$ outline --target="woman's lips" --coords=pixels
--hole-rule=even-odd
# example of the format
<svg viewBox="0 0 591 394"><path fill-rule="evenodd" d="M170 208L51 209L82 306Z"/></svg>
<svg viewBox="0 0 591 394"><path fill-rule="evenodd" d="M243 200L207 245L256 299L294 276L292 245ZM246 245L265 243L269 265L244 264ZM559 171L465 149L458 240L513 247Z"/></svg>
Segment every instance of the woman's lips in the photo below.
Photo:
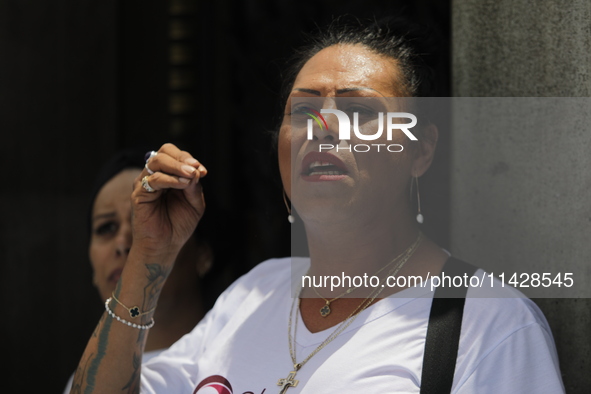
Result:
<svg viewBox="0 0 591 394"><path fill-rule="evenodd" d="M347 177L347 175L302 175L302 178L306 181L312 182L331 181L337 181L343 179Z"/></svg>
<svg viewBox="0 0 591 394"><path fill-rule="evenodd" d="M313 182L324 181L333 181L340 180L348 176L348 171L346 165L337 157L329 153L321 152L311 152L306 155L302 161L301 175L304 180Z"/></svg>
<svg viewBox="0 0 591 394"><path fill-rule="evenodd" d="M114 270L113 270L109 276L108 279L109 283L111 283L116 284L118 281L122 273L122 268L118 268Z"/></svg>

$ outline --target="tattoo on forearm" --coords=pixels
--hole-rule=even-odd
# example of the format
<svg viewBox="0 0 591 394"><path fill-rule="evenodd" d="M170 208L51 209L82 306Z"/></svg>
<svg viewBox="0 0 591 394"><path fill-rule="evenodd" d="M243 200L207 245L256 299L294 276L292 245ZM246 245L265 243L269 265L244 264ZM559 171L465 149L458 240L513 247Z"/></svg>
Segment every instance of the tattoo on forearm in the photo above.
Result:
<svg viewBox="0 0 591 394"><path fill-rule="evenodd" d="M75 384L72 390L76 393L81 393L84 386L84 394L91 394L95 387L99 367L106 354L113 319L108 319L104 313L92 336L97 342L97 350L96 354L92 353L84 363L84 368L78 370L75 376ZM163 285L170 272L173 267L164 267L159 264L146 264L148 284L144 288L144 295L142 303L142 310L148 310L154 308ZM142 353L134 352L132 363L133 370L127 384L121 389L131 393L139 393ZM146 330L139 330L137 342L142 349L147 334ZM114 293L118 298L121 288L121 281L119 281ZM142 320L145 325L151 319L146 315Z"/></svg>
<svg viewBox="0 0 591 394"><path fill-rule="evenodd" d="M140 375L141 359L141 355L134 353L132 362L133 368L132 376L126 385L121 390L128 390L127 393L135 393L139 392Z"/></svg>
<svg viewBox="0 0 591 394"><path fill-rule="evenodd" d="M143 306L144 310L148 310L155 307L157 297L166 279L170 273L172 267L168 267L164 268L159 264L145 264L148 271L147 277L149 282L144 289L144 302Z"/></svg>
<svg viewBox="0 0 591 394"><path fill-rule="evenodd" d="M81 390L84 383L84 378L86 375L86 371L88 367L88 362L89 362L93 355L94 354L90 354L89 358L85 361L83 369L79 366L74 376L71 388L71 393L79 394L82 392Z"/></svg>
<svg viewBox="0 0 591 394"><path fill-rule="evenodd" d="M83 363L84 367L78 367L74 375L71 388L71 393L79 394L82 393L82 387L83 387L90 361L93 359L94 353L91 353L86 360L81 361L81 366ZM100 329L104 322L107 314L103 314L100 319L99 322L93 331L91 338L97 338L99 334Z"/></svg>
<svg viewBox="0 0 591 394"><path fill-rule="evenodd" d="M86 375L87 384L84 391L85 394L89 394L93 392L95 386L97 373L102 360L106 354L106 352L111 326L113 320L104 318L102 328L100 322L98 327L97 352L96 356L92 360L88 368L88 372L82 375ZM119 285L116 290L117 297L119 293Z"/></svg>
<svg viewBox="0 0 591 394"><path fill-rule="evenodd" d="M105 320L106 318L106 314L103 313L100 318L99 322L95 328L92 334L92 338L94 338L98 337L99 329L101 325Z"/></svg>

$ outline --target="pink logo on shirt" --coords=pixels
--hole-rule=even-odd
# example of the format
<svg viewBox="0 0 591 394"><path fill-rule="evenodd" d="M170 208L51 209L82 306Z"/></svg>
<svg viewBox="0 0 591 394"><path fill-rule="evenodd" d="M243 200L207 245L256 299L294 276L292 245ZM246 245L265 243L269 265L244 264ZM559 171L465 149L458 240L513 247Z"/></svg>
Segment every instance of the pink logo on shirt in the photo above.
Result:
<svg viewBox="0 0 591 394"><path fill-rule="evenodd" d="M199 383L195 390L193 394L233 394L232 387L227 379L219 375L214 375L206 378Z"/></svg>

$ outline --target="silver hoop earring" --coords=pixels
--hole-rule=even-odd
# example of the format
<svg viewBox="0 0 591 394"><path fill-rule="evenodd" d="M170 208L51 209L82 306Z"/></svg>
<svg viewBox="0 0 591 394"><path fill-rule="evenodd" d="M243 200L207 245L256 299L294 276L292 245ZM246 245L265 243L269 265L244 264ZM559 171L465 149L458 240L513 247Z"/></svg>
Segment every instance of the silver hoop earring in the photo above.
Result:
<svg viewBox="0 0 591 394"><path fill-rule="evenodd" d="M283 191L283 199L288 212L288 220L292 225L295 221L295 217L292 215L290 206L289 205L287 201L287 197L284 189Z"/></svg>
<svg viewBox="0 0 591 394"><path fill-rule="evenodd" d="M414 178L416 185L417 197L418 213L416 217L417 222L420 224L422 224L424 220L424 218L421 212L420 195L419 188L418 177L415 176Z"/></svg>

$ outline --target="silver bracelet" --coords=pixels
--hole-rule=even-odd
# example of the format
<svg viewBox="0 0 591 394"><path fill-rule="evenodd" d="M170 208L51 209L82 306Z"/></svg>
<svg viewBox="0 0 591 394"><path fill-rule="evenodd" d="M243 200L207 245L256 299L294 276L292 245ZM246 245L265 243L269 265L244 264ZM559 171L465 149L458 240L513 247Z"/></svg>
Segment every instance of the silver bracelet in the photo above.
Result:
<svg viewBox="0 0 591 394"><path fill-rule="evenodd" d="M109 308L109 304L112 300L112 298L108 298L105 303L105 308L108 314L114 319L128 326L135 328L141 329L143 330L152 328L154 325L154 319L152 318L150 323L145 325L142 325L130 322L118 316Z"/></svg>

